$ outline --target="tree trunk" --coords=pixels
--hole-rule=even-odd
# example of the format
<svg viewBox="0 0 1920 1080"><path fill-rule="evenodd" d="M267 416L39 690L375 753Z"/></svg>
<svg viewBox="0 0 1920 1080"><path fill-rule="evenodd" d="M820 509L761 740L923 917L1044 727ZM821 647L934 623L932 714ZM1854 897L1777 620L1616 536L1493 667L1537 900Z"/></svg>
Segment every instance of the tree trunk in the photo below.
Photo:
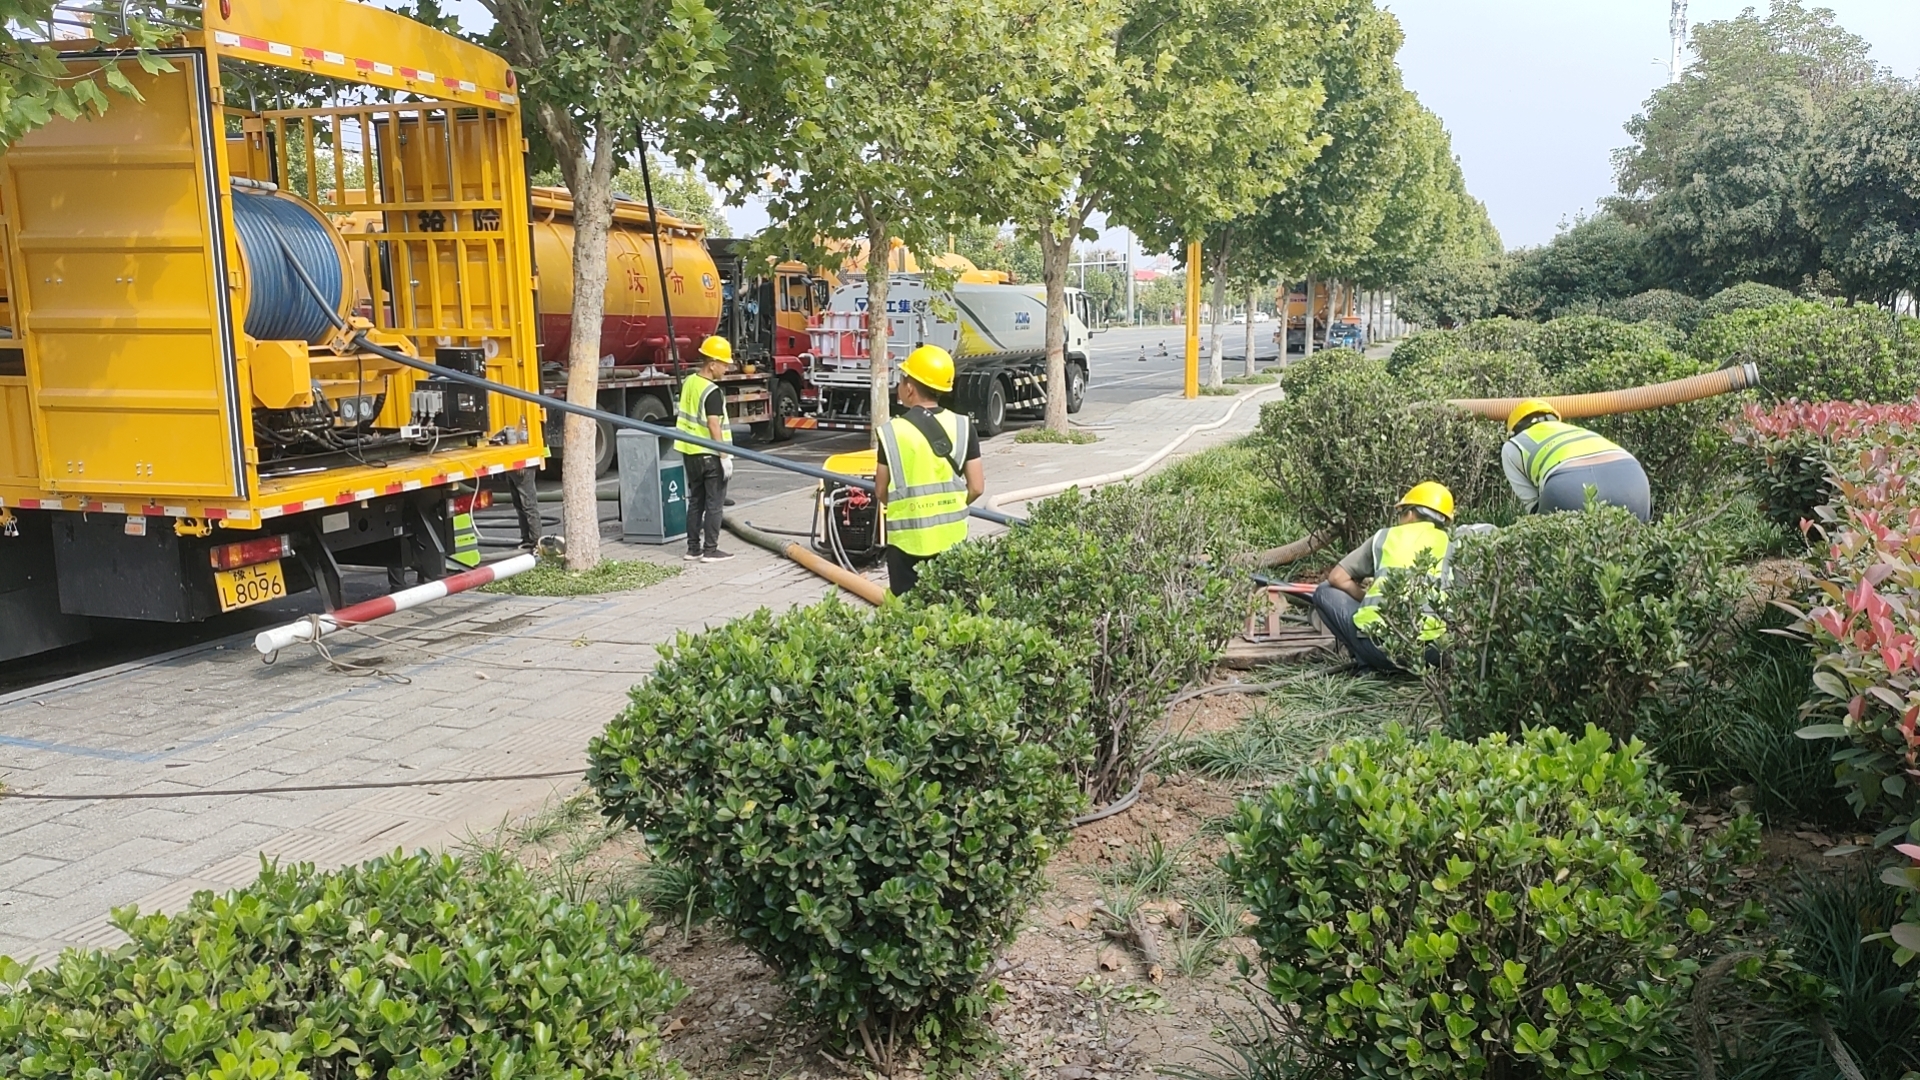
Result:
<svg viewBox="0 0 1920 1080"><path fill-rule="evenodd" d="M1316 316L1314 280L1310 276L1306 279L1305 294L1306 304L1305 331L1303 349L1303 358L1309 358L1315 353L1315 330Z"/></svg>
<svg viewBox="0 0 1920 1080"><path fill-rule="evenodd" d="M887 222L876 220L869 214L866 274L868 290L870 397L870 442L878 446L878 429L890 417L890 362L888 358L888 345L890 325L887 308L891 262L889 227Z"/></svg>
<svg viewBox="0 0 1920 1080"><path fill-rule="evenodd" d="M1073 240L1079 233L1079 223L1069 223L1064 239L1054 231L1055 222L1042 220L1038 235L1043 261L1043 277L1046 299L1045 347L1047 394L1044 421L1048 430L1063 433L1068 431L1066 363L1065 359L1066 275L1072 252Z"/></svg>
<svg viewBox="0 0 1920 1080"><path fill-rule="evenodd" d="M592 149L577 159L571 186L574 206L573 289L568 358L567 401L597 408L601 337L608 272L606 249L612 211L611 184L614 139L604 130ZM591 569L600 561L600 540L595 465L599 421L570 413L565 419L565 451L562 468L563 530L566 541L565 567L577 571Z"/></svg>
<svg viewBox="0 0 1920 1080"><path fill-rule="evenodd" d="M1223 236L1213 275L1212 289L1208 386L1218 387L1224 385L1223 358L1223 320L1226 302L1226 270L1230 253L1230 234Z"/></svg>
<svg viewBox="0 0 1920 1080"><path fill-rule="evenodd" d="M1249 285L1247 293L1245 343L1244 374L1250 377L1256 374L1256 333L1254 316L1258 287Z"/></svg>

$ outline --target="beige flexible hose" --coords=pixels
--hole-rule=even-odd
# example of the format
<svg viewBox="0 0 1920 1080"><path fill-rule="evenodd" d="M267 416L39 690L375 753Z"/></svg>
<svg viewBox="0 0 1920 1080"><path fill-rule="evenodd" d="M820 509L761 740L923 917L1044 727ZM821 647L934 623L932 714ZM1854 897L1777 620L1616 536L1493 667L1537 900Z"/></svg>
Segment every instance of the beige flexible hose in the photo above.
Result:
<svg viewBox="0 0 1920 1080"><path fill-rule="evenodd" d="M1748 363L1740 366L1644 387L1546 398L1562 419L1570 420L1638 411L1690 402L1758 386L1761 378L1756 364ZM1505 422L1510 412L1524 398L1484 398L1480 399L1451 399L1449 403L1487 418Z"/></svg>
<svg viewBox="0 0 1920 1080"><path fill-rule="evenodd" d="M783 556L871 604L877 607L884 601L886 590L879 584L823 558L799 544L778 539L727 514L723 519L724 526L742 539L774 554Z"/></svg>

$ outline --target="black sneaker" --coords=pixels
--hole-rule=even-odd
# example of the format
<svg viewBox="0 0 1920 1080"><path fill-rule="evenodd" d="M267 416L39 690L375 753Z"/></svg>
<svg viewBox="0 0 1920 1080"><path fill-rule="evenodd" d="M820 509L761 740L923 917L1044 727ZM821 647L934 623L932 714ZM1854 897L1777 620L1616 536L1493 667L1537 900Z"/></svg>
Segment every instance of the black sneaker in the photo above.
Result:
<svg viewBox="0 0 1920 1080"><path fill-rule="evenodd" d="M707 563L723 562L734 558L734 554L715 548L709 550L702 556L700 561Z"/></svg>
<svg viewBox="0 0 1920 1080"><path fill-rule="evenodd" d="M702 551L696 549L690 549L684 556L684 561L700 561L703 557Z"/></svg>

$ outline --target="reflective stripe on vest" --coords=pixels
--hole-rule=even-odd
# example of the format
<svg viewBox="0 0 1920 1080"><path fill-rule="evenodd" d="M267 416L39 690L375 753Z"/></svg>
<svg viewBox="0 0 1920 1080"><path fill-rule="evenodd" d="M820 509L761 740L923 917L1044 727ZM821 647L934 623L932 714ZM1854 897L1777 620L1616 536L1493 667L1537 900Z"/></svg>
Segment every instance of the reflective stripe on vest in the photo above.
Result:
<svg viewBox="0 0 1920 1080"><path fill-rule="evenodd" d="M676 426L681 433L701 438L712 439L702 408L707 392L716 387L715 383L698 374L686 376L678 401ZM710 455L716 452L682 440L676 440L672 447L684 456ZM733 442L731 428L723 416L719 441L729 444Z"/></svg>
<svg viewBox="0 0 1920 1080"><path fill-rule="evenodd" d="M1355 627L1364 631L1380 622L1382 616L1377 606L1383 592L1385 579L1391 572L1414 568L1423 552L1433 551L1437 560L1430 576L1444 581L1447 574L1451 538L1448 531L1426 521L1413 522L1378 531L1372 539L1375 573L1361 606L1354 616ZM1445 626L1431 614L1425 616L1419 640L1430 641L1440 636Z"/></svg>
<svg viewBox="0 0 1920 1080"><path fill-rule="evenodd" d="M1601 436L1582 428L1559 421L1548 420L1536 423L1513 437L1521 449L1523 469L1536 487L1542 484L1555 468L1577 458L1622 450L1618 445Z"/></svg>
<svg viewBox="0 0 1920 1080"><path fill-rule="evenodd" d="M889 492L885 512L888 542L909 556L932 556L965 540L968 534L964 461L970 437L970 418L942 409L933 415L955 447L950 458L936 454L926 438L906 418L894 418L881 427L879 436L889 468Z"/></svg>
<svg viewBox="0 0 1920 1080"><path fill-rule="evenodd" d="M450 556L453 561L470 568L478 566L481 560L479 545L479 537L471 513L455 514L452 520L454 549Z"/></svg>

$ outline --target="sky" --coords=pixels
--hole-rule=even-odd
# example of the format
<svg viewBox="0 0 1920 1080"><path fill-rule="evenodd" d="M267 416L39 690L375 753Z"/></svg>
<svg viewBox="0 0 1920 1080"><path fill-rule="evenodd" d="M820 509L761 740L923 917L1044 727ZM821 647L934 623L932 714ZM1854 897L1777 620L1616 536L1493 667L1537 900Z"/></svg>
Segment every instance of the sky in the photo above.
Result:
<svg viewBox="0 0 1920 1080"><path fill-rule="evenodd" d="M1470 190L1484 202L1509 248L1549 242L1561 225L1614 191L1611 154L1630 142L1623 126L1667 77L1669 0L1383 0L1402 21L1407 39L1399 56L1407 85L1447 123ZM1837 14L1840 24L1875 45L1875 60L1907 78L1920 77L1920 0L1818 0ZM1766 0L1690 0L1690 23L1732 18L1749 5L1765 9ZM726 209L736 234L750 234L767 224L764 210L751 206ZM478 0L450 0L468 27L491 23ZM1105 230L1101 244L1119 251L1127 243L1124 230Z"/></svg>

